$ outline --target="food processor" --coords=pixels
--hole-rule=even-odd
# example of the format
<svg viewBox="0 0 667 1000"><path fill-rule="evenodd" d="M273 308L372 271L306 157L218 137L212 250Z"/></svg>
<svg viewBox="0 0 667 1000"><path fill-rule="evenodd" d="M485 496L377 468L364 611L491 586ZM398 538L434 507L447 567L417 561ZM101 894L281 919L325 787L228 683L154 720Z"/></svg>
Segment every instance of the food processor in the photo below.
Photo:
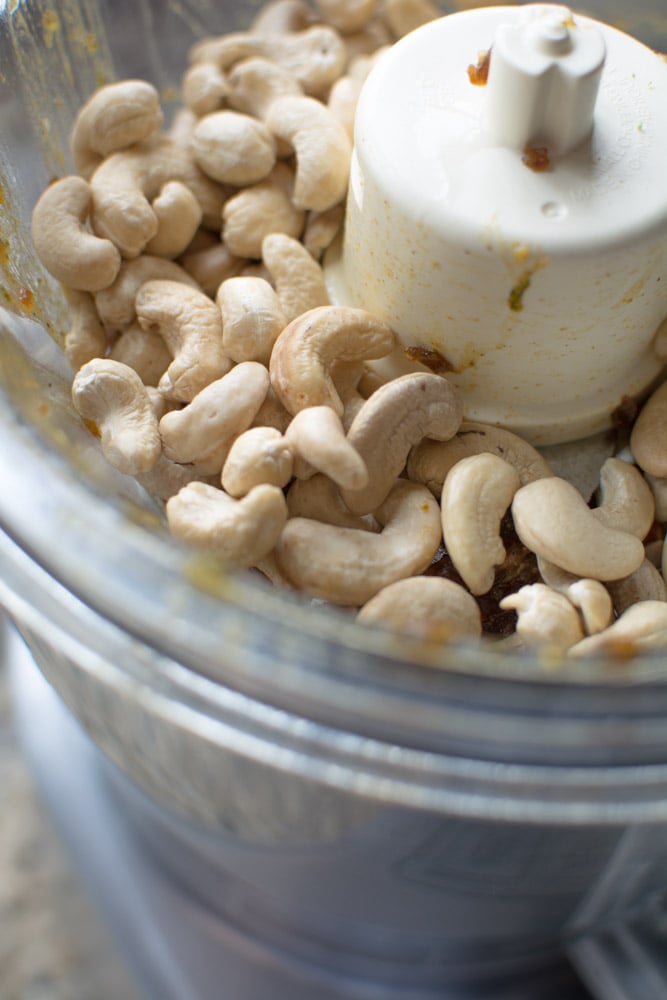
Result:
<svg viewBox="0 0 667 1000"><path fill-rule="evenodd" d="M70 403L71 372L56 342L66 325L66 303L33 254L28 223L35 199L50 179L68 172L67 134L77 108L101 82L135 76L152 80L174 104L190 44L206 35L244 28L253 11L209 2L67 0L54 6L34 0L0 6L2 77L1 227L4 305L0 319L1 351L0 603L23 640L10 643L13 700L26 754L62 834L146 993L165 1000L391 1000L645 1000L667 996L667 660L659 650L628 658L581 660L457 641L444 646L360 627L349 614L273 588L252 573L229 573L211 557L176 543L165 532L161 507L133 480L112 470ZM667 26L660 0L628 10L600 0L585 12L622 27L656 49L667 49Z"/></svg>

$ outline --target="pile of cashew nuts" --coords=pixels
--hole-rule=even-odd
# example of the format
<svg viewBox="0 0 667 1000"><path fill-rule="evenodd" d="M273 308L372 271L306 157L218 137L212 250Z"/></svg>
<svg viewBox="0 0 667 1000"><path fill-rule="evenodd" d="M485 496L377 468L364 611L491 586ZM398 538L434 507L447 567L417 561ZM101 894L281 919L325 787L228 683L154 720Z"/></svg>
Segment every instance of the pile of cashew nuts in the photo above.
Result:
<svg viewBox="0 0 667 1000"><path fill-rule="evenodd" d="M168 528L174 537L214 553L230 567L258 570L274 584L353 611L360 622L443 643L482 637L502 647L547 647L577 657L599 652L623 657L667 643L667 595L663 541L667 510L667 383L654 392L635 421L625 453L605 461L593 499L556 474L534 447L505 429L464 420L464 403L447 379L417 364L414 371L387 380L377 362L396 348L395 332L366 311L330 303L321 261L343 225L356 101L365 77L387 46L440 12L429 0L314 0L271 0L246 31L205 39L195 46L182 85L183 105L167 128L157 90L146 81L128 80L103 86L81 108L70 135L74 173L50 184L33 210L33 240L41 261L65 290L72 317L63 348L74 371L72 398L77 411L97 435L107 460L164 502ZM522 569L493 600L511 624L502 638L490 635L482 607L507 567L508 531Z"/></svg>

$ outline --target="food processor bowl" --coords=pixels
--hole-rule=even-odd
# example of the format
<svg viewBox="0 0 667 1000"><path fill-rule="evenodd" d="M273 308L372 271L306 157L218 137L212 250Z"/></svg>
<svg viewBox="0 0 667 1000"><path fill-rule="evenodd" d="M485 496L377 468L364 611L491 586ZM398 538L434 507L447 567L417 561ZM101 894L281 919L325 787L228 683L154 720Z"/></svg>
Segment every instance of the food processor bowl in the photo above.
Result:
<svg viewBox="0 0 667 1000"><path fill-rule="evenodd" d="M107 760L122 802L166 872L227 929L220 953L235 971L235 1000L268 995L287 1000L395 997L404 1000L541 1000L588 995L645 1000L666 991L664 900L667 894L667 656L659 651L622 661L566 661L544 654L495 650L462 642L442 647L357 626L349 615L273 589L253 573L229 573L214 560L176 543L166 533L161 507L133 481L110 468L69 401L71 373L58 346L67 318L61 293L36 260L28 232L31 208L46 182L68 171L67 132L77 108L99 83L134 75L155 81L168 108L177 91L190 43L203 35L244 27L252 11L210 2L32 2L0 5L2 96L0 232L5 305L0 314L0 603L20 631L42 672ZM656 48L667 44L667 28L657 0L624 13ZM598 17L613 18L612 5L600 1Z"/></svg>

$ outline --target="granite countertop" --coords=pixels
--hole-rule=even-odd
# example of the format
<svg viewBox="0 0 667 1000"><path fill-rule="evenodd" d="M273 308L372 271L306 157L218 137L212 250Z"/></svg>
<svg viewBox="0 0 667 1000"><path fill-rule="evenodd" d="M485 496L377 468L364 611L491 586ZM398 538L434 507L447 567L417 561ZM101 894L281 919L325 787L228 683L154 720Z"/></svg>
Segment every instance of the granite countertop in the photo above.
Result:
<svg viewBox="0 0 667 1000"><path fill-rule="evenodd" d="M0 1000L139 1000L139 994L129 977L77 880L76 875L38 798L16 742L7 692L4 664L0 663Z"/></svg>

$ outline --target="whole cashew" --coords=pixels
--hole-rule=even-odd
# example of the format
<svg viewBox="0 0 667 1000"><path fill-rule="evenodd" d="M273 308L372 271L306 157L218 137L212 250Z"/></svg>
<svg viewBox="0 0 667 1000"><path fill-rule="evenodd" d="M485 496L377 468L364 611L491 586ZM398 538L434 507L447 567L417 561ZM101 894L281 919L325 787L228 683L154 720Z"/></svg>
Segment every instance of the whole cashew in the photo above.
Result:
<svg viewBox="0 0 667 1000"><path fill-rule="evenodd" d="M92 189L82 177L68 176L54 182L42 193L33 210L31 230L35 250L44 267L60 282L72 289L93 292L109 287L115 279L121 264L120 252L110 240L93 234L85 229L92 205Z"/></svg>
<svg viewBox="0 0 667 1000"><path fill-rule="evenodd" d="M294 203L297 207L319 211L325 211L343 200L347 190L352 148L348 133L326 105L311 97L305 96L284 96L273 101L266 114L265 123L274 135L293 146L296 158L296 174L293 197Z"/></svg>
<svg viewBox="0 0 667 1000"><path fill-rule="evenodd" d="M431 0L386 0L383 10L384 18L395 38L401 38L424 24L436 19L442 15L438 6Z"/></svg>
<svg viewBox="0 0 667 1000"><path fill-rule="evenodd" d="M342 606L362 606L384 587L400 579L421 573L429 566L442 540L438 505L427 489L400 479L375 515L383 530L378 534L362 530L338 527L299 517L289 519L276 546L276 559L280 570L293 585L311 595Z"/></svg>
<svg viewBox="0 0 667 1000"><path fill-rule="evenodd" d="M619 618L604 631L583 639L569 650L569 656L580 657L598 654L626 659L646 649L661 648L667 645L667 602L649 600L634 604L621 614Z"/></svg>
<svg viewBox="0 0 667 1000"><path fill-rule="evenodd" d="M287 504L290 517L299 517L347 528L379 532L380 526L372 515L353 515L343 502L336 484L327 476L319 473L308 479L295 479L290 486L287 495Z"/></svg>
<svg viewBox="0 0 667 1000"><path fill-rule="evenodd" d="M146 282L157 279L181 282L193 288L198 288L197 281L175 262L164 258L145 254L132 260L123 262L115 280L109 287L98 292L95 296L95 305L99 316L109 335L120 333L136 321L135 299L140 287Z"/></svg>
<svg viewBox="0 0 667 1000"><path fill-rule="evenodd" d="M156 387L172 360L171 355L163 339L158 333L143 330L138 323L134 323L125 329L116 340L110 353L112 359L126 365L136 371L145 386Z"/></svg>
<svg viewBox="0 0 667 1000"><path fill-rule="evenodd" d="M136 297L135 304L138 321L142 329L159 333L165 342L173 358L158 387L168 397L183 402L189 402L206 386L228 372L233 362L224 354L222 339L222 322L219 309L205 294L180 282L165 280L151 280L142 285Z"/></svg>
<svg viewBox="0 0 667 1000"><path fill-rule="evenodd" d="M276 163L276 141L269 129L260 121L249 115L230 110L222 110L202 116L195 128L192 139L192 148L195 161L204 172L215 181L225 184L240 186L256 183L268 176Z"/></svg>
<svg viewBox="0 0 667 1000"><path fill-rule="evenodd" d="M330 406L315 406L301 410L292 420L285 433L285 437L295 457L295 475L299 478L308 478L316 471L322 472L342 488L361 489L368 483L368 471L364 461L346 437L339 417Z"/></svg>
<svg viewBox="0 0 667 1000"><path fill-rule="evenodd" d="M293 73L265 57L254 57L243 61L234 67L229 74L228 79L229 92L227 102L231 108L253 116L263 121L271 104L279 97L290 95L303 95L303 88Z"/></svg>
<svg viewBox="0 0 667 1000"><path fill-rule="evenodd" d="M281 488L269 485L260 485L253 488L246 496L239 500L231 498L221 490L202 482L193 482L180 490L178 494L167 501L166 510L168 524L174 537L201 547L233 567L250 567L264 559L273 549L285 523L287 515L285 501Z"/></svg>
<svg viewBox="0 0 667 1000"><path fill-rule="evenodd" d="M353 513L368 513L380 504L389 491L396 477L401 474L411 448L425 437L447 439L455 434L460 424L463 410L460 396L445 379L430 373L410 373L393 380L380 387L360 408L348 431L348 438L367 466L369 478L368 487L361 489L344 488L343 499Z"/></svg>
<svg viewBox="0 0 667 1000"><path fill-rule="evenodd" d="M158 93L154 86L146 81L129 79L109 84L98 89L81 108L76 117L70 137L70 151L77 171L88 179L102 160L111 154L149 138L160 130L163 122L163 116Z"/></svg>
<svg viewBox="0 0 667 1000"><path fill-rule="evenodd" d="M345 205L341 203L324 212L313 212L309 213L303 233L303 244L314 259L320 261L324 253L331 245L342 228L345 212Z"/></svg>
<svg viewBox="0 0 667 1000"><path fill-rule="evenodd" d="M232 255L227 247L219 238L215 238L206 246L199 247L191 245L179 261L181 266L207 295L214 299L221 284L227 279L239 275L246 264L246 259Z"/></svg>
<svg viewBox="0 0 667 1000"><path fill-rule="evenodd" d="M367 625L377 625L396 633L441 643L464 637L479 637L482 631L480 610L475 599L460 585L446 578L418 576L400 580L382 589L361 608L356 617L357 622Z"/></svg>
<svg viewBox="0 0 667 1000"><path fill-rule="evenodd" d="M267 35L272 36L279 33L286 34L301 31L310 25L312 18L312 11L306 0L271 0L263 4L251 22L251 30L253 34Z"/></svg>
<svg viewBox="0 0 667 1000"><path fill-rule="evenodd" d="M216 299L222 315L223 331L223 344L226 354L236 362L249 361L258 361L268 366L274 343L286 325L286 321L279 298L270 284L260 277L238 276L227 279L219 286Z"/></svg>
<svg viewBox="0 0 667 1000"><path fill-rule="evenodd" d="M488 593L494 583L496 567L504 561L507 554L500 535L501 521L520 484L518 473L509 463L491 454L479 454L460 460L448 473L442 491L441 512L445 547L457 570L473 595Z"/></svg>
<svg viewBox="0 0 667 1000"><path fill-rule="evenodd" d="M69 307L70 325L65 335L63 346L65 355L74 371L93 358L104 357L107 352L107 336L96 309L94 299L90 293L70 289L64 286L64 291Z"/></svg>
<svg viewBox="0 0 667 1000"><path fill-rule="evenodd" d="M176 179L165 184L151 205L157 219L158 227L156 234L146 245L145 254L175 258L186 250L197 231L202 220L202 209L192 190Z"/></svg>
<svg viewBox="0 0 667 1000"><path fill-rule="evenodd" d="M72 384L72 398L75 408L84 419L93 423L99 433L103 453L111 465L124 474L131 475L148 472L157 462L162 450L157 421L147 392L140 378L131 368L109 359L95 359L85 364L77 373Z"/></svg>
<svg viewBox="0 0 667 1000"><path fill-rule="evenodd" d="M229 92L229 87L224 73L214 63L200 63L189 68L183 76L182 85L182 92L185 105L198 117L217 111L222 105Z"/></svg>
<svg viewBox="0 0 667 1000"><path fill-rule="evenodd" d="M558 477L550 477L532 482L520 488L514 496L512 512L517 533L522 542L533 552L575 575L605 581L626 577L640 566L644 558L644 548L637 536L605 526L595 517L578 490L565 480Z"/></svg>
<svg viewBox="0 0 667 1000"><path fill-rule="evenodd" d="M655 501L650 487L637 468L617 458L608 458L602 466L600 476L601 501L599 506L593 509L593 515L607 526L628 532L643 540L653 525L655 514Z"/></svg>
<svg viewBox="0 0 667 1000"><path fill-rule="evenodd" d="M661 478L667 477L667 389L667 381L661 384L652 394L643 406L633 426L630 438L630 448L635 461L643 471L654 477Z"/></svg>
<svg viewBox="0 0 667 1000"><path fill-rule="evenodd" d="M246 495L254 486L264 483L284 488L292 477L293 461L292 451L284 437L277 429L269 427L250 427L233 441L222 470L222 484L225 491L234 498Z"/></svg>
<svg viewBox="0 0 667 1000"><path fill-rule="evenodd" d="M137 474L136 479L149 494L164 501L177 494L182 488L195 481L202 481L202 477L196 469L192 466L178 464L173 462L161 455L156 464L147 472Z"/></svg>
<svg viewBox="0 0 667 1000"><path fill-rule="evenodd" d="M378 0L315 0L315 6L322 19L344 35L362 30L375 14L378 6Z"/></svg>
<svg viewBox="0 0 667 1000"><path fill-rule="evenodd" d="M611 583L606 586L596 580L582 578L563 570L544 559L538 557L538 567L544 583L553 590L563 594L580 613L586 635L593 634L607 627L612 621L614 608L610 594Z"/></svg>
<svg viewBox="0 0 667 1000"><path fill-rule="evenodd" d="M222 211L222 231L223 239L230 252L236 256L258 259L261 255L263 239L272 232L282 232L298 238L305 224L305 211L293 205L292 196L294 176L292 170L284 163L277 163L270 175L262 181L242 189L228 199Z"/></svg>
<svg viewBox="0 0 667 1000"><path fill-rule="evenodd" d="M263 239L261 251L263 262L269 272L284 314L286 324L308 310L329 304L329 297L322 269L301 242L284 233L277 232L268 235Z"/></svg>
<svg viewBox="0 0 667 1000"><path fill-rule="evenodd" d="M637 570L624 579L609 582L606 586L613 602L614 609L619 616L632 605L645 600L667 601L667 586L661 572L646 558Z"/></svg>
<svg viewBox="0 0 667 1000"><path fill-rule="evenodd" d="M572 603L562 594L541 583L522 586L518 592L508 595L500 601L501 610L517 610L518 618L516 629L519 636L528 644L550 646L562 649L568 649L584 638L584 632L579 615Z"/></svg>
<svg viewBox="0 0 667 1000"><path fill-rule="evenodd" d="M395 338L392 329L364 310L338 306L322 306L302 314L284 329L275 343L270 362L271 383L278 397L292 415L309 406L330 405L340 417L343 413L343 405L334 387L329 370L335 360L353 361L382 357L392 349Z"/></svg>

